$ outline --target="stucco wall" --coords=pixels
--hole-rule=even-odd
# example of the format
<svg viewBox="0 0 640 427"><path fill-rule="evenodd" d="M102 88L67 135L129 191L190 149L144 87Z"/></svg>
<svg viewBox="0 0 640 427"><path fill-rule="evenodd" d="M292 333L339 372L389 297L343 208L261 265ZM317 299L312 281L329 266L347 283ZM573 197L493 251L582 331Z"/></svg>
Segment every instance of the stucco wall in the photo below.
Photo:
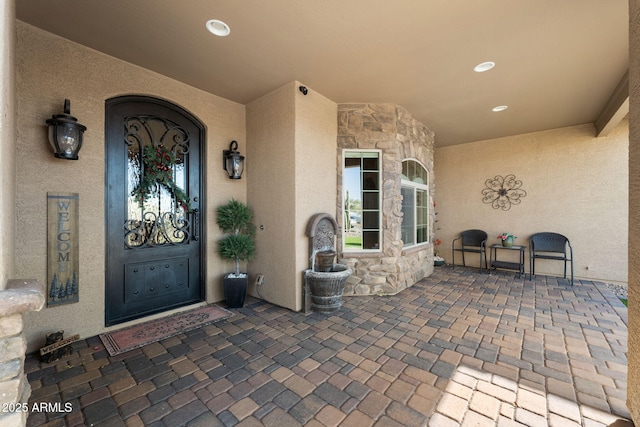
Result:
<svg viewBox="0 0 640 427"><path fill-rule="evenodd" d="M187 109L206 125L207 206L206 210L207 246L207 300L211 302L223 300L220 277L232 267L220 260L215 250L220 233L215 223L215 208L233 197L244 201L246 197L246 180L229 180L221 165L222 150L228 148L230 140L238 140L240 152L245 151L245 107L63 39L18 21L17 26L17 88L18 98L16 174L20 187L16 197L17 208L16 277L37 278L46 283L46 193L52 191L78 192L80 196L80 302L43 310L26 317L26 329L30 352L41 345L46 332L62 329L69 335L79 333L82 338L92 336L104 331L105 209L104 205L105 189L104 108L106 99L123 94L142 94L167 99ZM79 161L67 161L54 158L48 144L45 120L61 112L64 98L71 99L71 112L87 129Z"/></svg>
<svg viewBox="0 0 640 427"><path fill-rule="evenodd" d="M247 136L249 148L247 157L252 160L248 183L248 201L254 210L257 227L257 256L249 265L253 278L258 272L265 275L264 286L259 289L260 293L267 301L298 311L302 309L302 285L303 271L308 268L308 242L305 232L308 219L314 214L320 212L334 213L335 208L336 168L335 159L337 124L337 104L309 88L306 97L298 89L300 82L293 82L250 103L247 107ZM251 285L250 293L258 295L257 290Z"/></svg>
<svg viewBox="0 0 640 427"><path fill-rule="evenodd" d="M296 224L295 228L296 250L296 301L300 304L297 308L302 309L303 272L310 267L309 240L306 234L307 225L311 217L318 213L327 213L336 216L335 194L337 184L336 143L337 127L337 104L308 87L308 94L304 95L298 90L296 94L296 144L295 148L296 170L296 205L295 216Z"/></svg>
<svg viewBox="0 0 640 427"><path fill-rule="evenodd" d="M629 254L629 322L628 345L628 379L627 404L635 424L640 426L640 260L640 6L637 0L629 0L630 54L630 83L629 88L630 92L629 167L629 238L628 242Z"/></svg>
<svg viewBox="0 0 640 427"><path fill-rule="evenodd" d="M451 241L462 230L476 228L485 230L489 234L488 244L500 243L496 236L503 231L517 235L516 244L528 245L528 237L536 232L553 231L563 234L569 238L573 247L576 277L627 283L627 178L628 121L624 120L608 137L596 138L591 124L447 147L437 148L435 152L437 220L436 237L443 241L439 252L451 263ZM523 182L522 187L526 192L519 205L513 205L507 212L482 202L482 191L488 178L510 174ZM543 274L562 274L562 263L538 260L535 272ZM478 265L475 256L470 264Z"/></svg>
<svg viewBox="0 0 640 427"><path fill-rule="evenodd" d="M15 77L15 3L11 1L5 1L0 4L0 37L3 41L0 50L0 74L2 78L0 82L0 158L5 160L0 171L0 216L0 238L3 243L0 247L0 289L4 289L8 279L13 277L14 270L15 212L15 193L16 189L15 162L6 160L15 158L15 110L16 100Z"/></svg>
<svg viewBox="0 0 640 427"><path fill-rule="evenodd" d="M295 274L295 234L294 225L286 219L292 218L295 210L295 99L294 84L292 83L276 90L254 101L247 105L247 138L249 142L247 153L247 179L248 187L247 200L254 212L255 224L258 228L256 234L256 257L250 264L250 293L254 295L256 291L253 285L255 274L260 273L265 275L265 285L259 290L265 299L293 309L296 305L294 285L292 281Z"/></svg>

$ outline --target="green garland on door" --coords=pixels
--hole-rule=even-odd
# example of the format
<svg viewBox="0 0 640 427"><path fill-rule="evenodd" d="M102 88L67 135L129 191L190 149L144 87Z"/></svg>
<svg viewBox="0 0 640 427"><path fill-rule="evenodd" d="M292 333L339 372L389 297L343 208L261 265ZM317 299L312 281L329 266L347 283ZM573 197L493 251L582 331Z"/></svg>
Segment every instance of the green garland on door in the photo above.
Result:
<svg viewBox="0 0 640 427"><path fill-rule="evenodd" d="M142 208L145 200L149 198L150 194L154 192L159 191L161 187L165 188L176 200L176 204L182 207L186 213L192 210L189 198L185 192L177 186L173 179L173 170L176 163L176 157L174 153L166 148L162 145L159 145L154 149L145 150L142 157L143 167L143 173L139 183L131 193Z"/></svg>

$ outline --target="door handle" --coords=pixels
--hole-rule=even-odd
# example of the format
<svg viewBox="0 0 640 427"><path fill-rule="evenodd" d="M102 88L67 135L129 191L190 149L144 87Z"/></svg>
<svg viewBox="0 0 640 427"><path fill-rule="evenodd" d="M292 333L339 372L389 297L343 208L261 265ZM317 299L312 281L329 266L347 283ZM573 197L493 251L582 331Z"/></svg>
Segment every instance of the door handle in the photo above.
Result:
<svg viewBox="0 0 640 427"><path fill-rule="evenodd" d="M197 208L192 210L193 219L192 222L193 223L192 230L192 240L195 241L199 241L200 223L199 209L197 209Z"/></svg>

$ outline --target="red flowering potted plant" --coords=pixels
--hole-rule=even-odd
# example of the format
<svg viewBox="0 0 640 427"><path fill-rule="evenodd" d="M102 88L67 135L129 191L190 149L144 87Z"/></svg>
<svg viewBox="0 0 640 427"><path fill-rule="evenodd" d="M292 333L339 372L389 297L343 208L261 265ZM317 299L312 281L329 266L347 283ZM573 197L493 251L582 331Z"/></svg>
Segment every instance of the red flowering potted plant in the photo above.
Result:
<svg viewBox="0 0 640 427"><path fill-rule="evenodd" d="M434 265L436 266L440 266L444 265L445 261L439 254L438 246L442 243L440 239L436 239L433 241L434 247Z"/></svg>
<svg viewBox="0 0 640 427"><path fill-rule="evenodd" d="M514 235L509 233L501 233L497 238L501 240L503 246L506 247L512 247L515 239L518 237Z"/></svg>

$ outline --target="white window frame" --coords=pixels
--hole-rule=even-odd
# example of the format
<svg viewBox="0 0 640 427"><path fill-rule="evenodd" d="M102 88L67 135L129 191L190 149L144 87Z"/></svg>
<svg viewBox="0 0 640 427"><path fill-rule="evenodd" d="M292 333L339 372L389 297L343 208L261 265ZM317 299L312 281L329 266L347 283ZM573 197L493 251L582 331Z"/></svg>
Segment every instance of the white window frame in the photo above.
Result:
<svg viewBox="0 0 640 427"><path fill-rule="evenodd" d="M413 220L412 228L413 238L413 242L408 243L403 241L403 249L429 244L431 239L430 232L430 226L429 222L430 214L430 201L429 183L430 175L428 169L418 160L410 158L411 159L403 159L403 166L405 162L414 162L420 166L425 172L427 182L421 183L409 180L404 174L401 179L401 190L408 189L412 191L413 195L413 210L412 214ZM418 242L418 213L417 194L418 190L425 191L425 205L424 207L427 211L427 234L426 239L422 242ZM404 202L402 207L403 215L405 211ZM404 221L401 225L404 229Z"/></svg>
<svg viewBox="0 0 640 427"><path fill-rule="evenodd" d="M374 253L382 251L383 243L383 236L382 223L383 219L382 200L382 150L372 149L342 149L342 156L341 166L342 174L342 185L341 208L341 212L343 220L342 241L342 250L346 253ZM378 209L366 209L371 212L378 211L378 221L377 228L372 228L369 230L377 230L378 236L377 248L366 249L364 248L354 249L346 245L346 232L349 226L343 222L347 220L344 214L346 210L345 202L347 187L345 184L345 160L347 157L347 153L376 153L378 161L378 202ZM360 199L363 200L363 194L362 181L361 179ZM362 225L365 224L361 217ZM365 171L366 170L361 170L361 174ZM361 209L361 212L366 210Z"/></svg>

